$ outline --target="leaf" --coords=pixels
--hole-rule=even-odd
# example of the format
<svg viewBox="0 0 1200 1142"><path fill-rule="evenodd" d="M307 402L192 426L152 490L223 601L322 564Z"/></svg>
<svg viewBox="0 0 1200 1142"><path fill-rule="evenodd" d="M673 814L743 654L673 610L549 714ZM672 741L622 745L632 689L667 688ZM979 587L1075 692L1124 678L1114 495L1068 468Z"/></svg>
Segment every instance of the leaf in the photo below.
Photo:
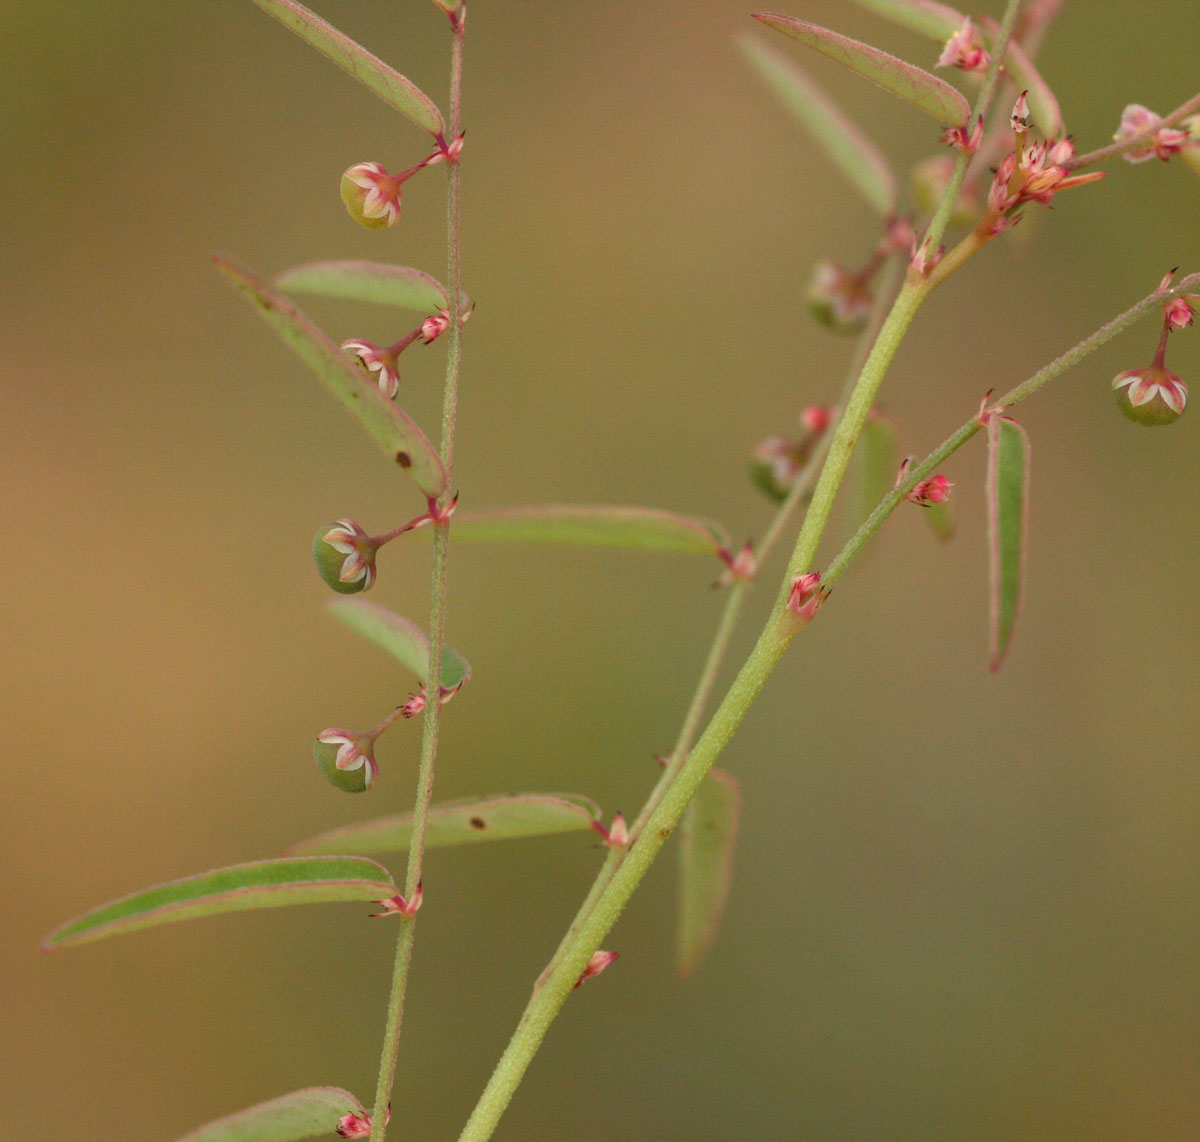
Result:
<svg viewBox="0 0 1200 1142"><path fill-rule="evenodd" d="M290 1093L211 1122L179 1138L176 1142L290 1142L332 1134L336 1130L339 1119L348 1114L366 1115L365 1108L353 1095L343 1089L332 1087L310 1087Z"/></svg>
<svg viewBox="0 0 1200 1142"><path fill-rule="evenodd" d="M999 669L1008 648L1021 602L1028 494L1029 439L1023 427L1011 418L993 414L988 419L988 466L986 486L988 506L991 587L989 668L994 672Z"/></svg>
<svg viewBox="0 0 1200 1142"><path fill-rule="evenodd" d="M42 950L96 940L111 935L138 930L170 922L228 912L302 904L347 901L375 901L395 895L396 889L386 868L357 856L332 856L266 860L232 866L161 884L102 905L59 927L42 942Z"/></svg>
<svg viewBox="0 0 1200 1142"><path fill-rule="evenodd" d="M528 793L465 799L431 806L427 822L426 847L441 846L551 835L570 831L589 830L600 815L599 807L588 798L576 795ZM411 838L412 813L391 816L340 827L290 846L288 853L375 853L407 850Z"/></svg>
<svg viewBox="0 0 1200 1142"><path fill-rule="evenodd" d="M790 57L752 37L747 36L738 38L738 47L759 76L784 104L808 129L830 158L876 212L886 218L895 213L897 196L896 178L885 159L874 145L823 90Z"/></svg>
<svg viewBox="0 0 1200 1142"><path fill-rule="evenodd" d="M259 7L286 26L419 127L438 138L444 137L445 124L439 109L416 85L354 41L295 0L254 0Z"/></svg>
<svg viewBox="0 0 1200 1142"><path fill-rule="evenodd" d="M303 264L289 269L276 277L275 285L287 291L369 302L425 312L448 307L448 296L443 286L432 276L414 268L359 260L331 260Z"/></svg>
<svg viewBox="0 0 1200 1142"><path fill-rule="evenodd" d="M456 541L539 543L610 547L710 555L729 546L728 537L720 526L700 519L651 508L601 505L533 505L472 512L457 512L453 518L452 533Z"/></svg>
<svg viewBox="0 0 1200 1142"><path fill-rule="evenodd" d="M304 314L285 299L261 283L246 270L221 256L214 256L217 267L243 298L255 308L286 345L316 372L329 390L399 466L408 470L423 493L430 498L439 497L446 487L445 471L436 451L422 430L372 383L355 363Z"/></svg>
<svg viewBox="0 0 1200 1142"><path fill-rule="evenodd" d="M946 5L929 0L855 0L859 5L897 24L936 41L944 43L962 27L966 15Z"/></svg>
<svg viewBox="0 0 1200 1142"><path fill-rule="evenodd" d="M756 14L755 18L775 29L810 46L846 66L949 127L965 126L969 118L969 105L961 93L934 75L871 46L811 23L773 14Z"/></svg>
<svg viewBox="0 0 1200 1142"><path fill-rule="evenodd" d="M397 659L411 670L423 685L428 685L429 643L426 634L416 624L383 606L357 598L332 600L328 605L332 615ZM466 683L472 674L469 664L450 647L444 645L442 656L442 690L452 691Z"/></svg>
<svg viewBox="0 0 1200 1142"><path fill-rule="evenodd" d="M896 428L890 420L872 413L864 424L852 458L855 478L854 489L855 493L854 516L851 527L856 531L875 509L883 498L895 485L898 469L896 457Z"/></svg>
<svg viewBox="0 0 1200 1142"><path fill-rule="evenodd" d="M740 794L737 781L725 771L713 768L703 780L685 815L681 826L680 863L680 907L678 933L677 967L684 976L692 974L706 955L715 939L730 889L733 857L739 824Z"/></svg>

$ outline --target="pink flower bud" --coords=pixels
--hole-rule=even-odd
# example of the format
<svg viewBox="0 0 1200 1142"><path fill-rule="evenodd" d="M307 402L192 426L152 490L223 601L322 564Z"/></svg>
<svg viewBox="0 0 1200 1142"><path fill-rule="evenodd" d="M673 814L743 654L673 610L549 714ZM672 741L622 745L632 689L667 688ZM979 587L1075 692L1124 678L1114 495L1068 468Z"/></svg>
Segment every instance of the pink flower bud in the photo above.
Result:
<svg viewBox="0 0 1200 1142"><path fill-rule="evenodd" d="M358 593L372 586L376 577L375 559L377 547L372 538L352 519L340 519L318 529L313 542L313 553L319 574L326 584L339 593L346 594Z"/></svg>
<svg viewBox="0 0 1200 1142"><path fill-rule="evenodd" d="M342 174L340 191L342 199L351 217L365 227L373 229L389 228L400 222L401 208L401 189L405 175L390 175L380 163L369 162L353 165Z"/></svg>
<svg viewBox="0 0 1200 1142"><path fill-rule="evenodd" d="M1161 426L1177 420L1184 410L1188 394L1187 385L1175 374L1160 365L1155 364L1143 369L1122 372L1113 380L1112 385L1118 407L1129 419L1146 426Z"/></svg>
<svg viewBox="0 0 1200 1142"><path fill-rule="evenodd" d="M820 436L829 428L837 411L834 405L810 405L803 409L800 418L801 425L804 429L815 436Z"/></svg>
<svg viewBox="0 0 1200 1142"><path fill-rule="evenodd" d="M578 988L585 981L599 975L611 965L619 956L618 952L600 950L592 954L584 970L574 985L573 990Z"/></svg>
<svg viewBox="0 0 1200 1142"><path fill-rule="evenodd" d="M1194 314L1191 303L1185 296L1174 299L1164 307L1164 319L1167 326L1174 330L1181 330L1193 324Z"/></svg>
<svg viewBox="0 0 1200 1142"><path fill-rule="evenodd" d="M1189 140L1189 130L1177 128L1156 128L1162 118L1142 105L1130 104L1124 109L1119 127L1113 137L1116 142L1123 142L1152 129L1153 133L1143 145L1124 153L1123 157L1130 163L1140 163L1156 157L1164 161L1180 151Z"/></svg>
<svg viewBox="0 0 1200 1142"><path fill-rule="evenodd" d="M1017 133L1026 132L1030 126L1030 114L1027 96L1027 91L1023 91L1019 96L1012 109L1010 119L1012 130Z"/></svg>
<svg viewBox="0 0 1200 1142"><path fill-rule="evenodd" d="M618 813L614 817L611 825L607 829L598 821L593 821L593 826L604 838L605 843L609 848L620 849L627 848L629 843L629 833L627 824L622 814Z"/></svg>
<svg viewBox="0 0 1200 1142"><path fill-rule="evenodd" d="M785 608L805 625L810 621L827 596L827 592L820 587L821 577L817 571L795 576Z"/></svg>
<svg viewBox="0 0 1200 1142"><path fill-rule="evenodd" d="M449 315L446 310L439 310L438 315L429 317L422 323L421 334L423 341L427 344L431 343L439 337L448 329L450 324Z"/></svg>
<svg viewBox="0 0 1200 1142"><path fill-rule="evenodd" d="M981 35L970 19L966 18L961 28L946 43L937 63L938 67L955 67L965 71L986 71L990 62L990 58Z"/></svg>
<svg viewBox="0 0 1200 1142"><path fill-rule="evenodd" d="M953 484L942 474L936 474L928 480L918 483L904 498L923 507L944 502L949 499L950 494Z"/></svg>
<svg viewBox="0 0 1200 1142"><path fill-rule="evenodd" d="M369 1139L371 1128L371 1121L368 1116L355 1113L350 1113L339 1118L336 1130L337 1136L348 1139Z"/></svg>
<svg viewBox="0 0 1200 1142"><path fill-rule="evenodd" d="M345 351L354 355L362 366L371 374L381 392L390 398L395 398L401 379L398 367L398 347L382 348L364 340L351 339L343 342L340 347Z"/></svg>
<svg viewBox="0 0 1200 1142"><path fill-rule="evenodd" d="M348 792L362 792L369 788L377 776L378 767L373 756L373 739L368 735L333 727L318 734L314 747L314 758L319 770L336 787Z"/></svg>

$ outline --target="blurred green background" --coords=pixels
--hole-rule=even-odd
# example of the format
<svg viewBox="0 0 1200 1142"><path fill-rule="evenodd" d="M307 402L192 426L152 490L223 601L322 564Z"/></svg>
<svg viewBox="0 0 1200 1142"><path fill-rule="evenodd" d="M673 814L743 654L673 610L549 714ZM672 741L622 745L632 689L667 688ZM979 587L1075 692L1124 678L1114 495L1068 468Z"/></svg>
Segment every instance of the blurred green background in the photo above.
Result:
<svg viewBox="0 0 1200 1142"><path fill-rule="evenodd" d="M2 4L6 235L3 278L6 716L11 768L0 862L5 902L0 1137L162 1141L232 1109L311 1083L371 1092L395 928L350 905L220 918L41 957L36 940L66 917L144 884L267 855L313 831L410 805L419 729L402 723L381 744L382 780L365 799L337 795L314 771L309 743L322 726L368 726L411 686L327 617L308 551L317 524L347 514L378 532L420 510L416 494L212 272L209 252L223 249L268 274L313 257L371 257L443 272L441 172L409 183L401 228L373 234L351 224L336 195L342 169L371 158L397 170L425 154L424 137L247 2L9 0ZM1115 372L1148 364L1158 329L1147 320L1020 411L1035 443L1029 589L1022 625L1002 675L988 675L981 440L952 461L961 534L939 550L912 508L901 513L776 674L724 757L746 798L734 898L710 962L686 985L672 971L674 862L663 860L610 938L622 961L568 1004L496 1137L507 1139L1186 1139L1200 1135L1198 592L1198 413L1150 434L1118 416L1107 387ZM751 23L738 0L555 2L472 3L466 71L465 284L480 305L469 329L455 481L469 507L544 501L647 503L717 517L738 537L761 535L771 511L743 475L752 446L837 390L849 346L809 321L798 301L814 260L862 261L874 239L869 214L746 70L730 41ZM711 565L674 556L466 548L452 553L449 636L474 664L474 683L449 709L438 796L526 789L577 790L630 814L657 776L653 754L670 746L721 605ZM1063 197L974 261L924 309L884 392L906 451L923 453L974 410L984 389L1012 385L1153 287L1169 267L1200 268L1200 182L1182 165L1150 163ZM396 1138L454 1138L601 855L576 836L431 854L395 1100ZM1082 150L1107 142L1127 101L1166 111L1197 89L1195 2L1069 2L1041 57ZM319 9L442 100L448 36L429 0L326 0ZM806 61L901 167L938 149L927 121L815 57ZM413 539L386 550L374 598L420 619L427 605L429 545ZM833 0L796 0L784 8L932 65L933 47ZM410 317L316 301L307 307L338 338L395 339ZM408 353L401 402L434 428L442 349ZM1167 365L1196 382L1200 349L1195 331L1174 338ZM772 563L736 644L744 653L775 589Z"/></svg>

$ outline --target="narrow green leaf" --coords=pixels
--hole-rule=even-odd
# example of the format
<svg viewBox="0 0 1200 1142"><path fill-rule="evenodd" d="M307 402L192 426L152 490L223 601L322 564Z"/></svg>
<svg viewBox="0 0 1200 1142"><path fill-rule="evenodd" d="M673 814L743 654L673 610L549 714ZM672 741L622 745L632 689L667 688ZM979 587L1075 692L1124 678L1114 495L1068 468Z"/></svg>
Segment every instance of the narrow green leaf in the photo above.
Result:
<svg viewBox="0 0 1200 1142"><path fill-rule="evenodd" d="M289 348L316 372L329 390L376 441L396 464L410 472L421 491L428 497L437 497L445 490L445 471L434 447L421 429L371 382L357 365L302 312L243 268L221 256L214 256L214 262L233 287L263 318Z"/></svg>
<svg viewBox="0 0 1200 1142"><path fill-rule="evenodd" d="M158 885L102 905L59 927L42 942L43 951L175 921L235 911L337 901L375 901L397 893L386 868L357 856L333 856L267 860L232 866Z"/></svg>
<svg viewBox="0 0 1200 1142"><path fill-rule="evenodd" d="M1065 126L1057 99L1052 90L1023 49L1015 42L1010 41L1005 58L1005 65L1011 80L1018 90L1026 91L1033 126L1039 134L1048 139L1061 139L1065 134ZM989 21L993 33L998 30L994 23Z"/></svg>
<svg viewBox="0 0 1200 1142"><path fill-rule="evenodd" d="M934 75L869 45L816 25L789 17L771 14L756 14L755 18L781 32L810 46L853 70L948 127L964 126L970 117L969 105L961 93Z"/></svg>
<svg viewBox="0 0 1200 1142"><path fill-rule="evenodd" d="M750 36L738 38L738 47L762 80L806 127L836 165L876 212L886 218L895 213L897 196L896 178L886 160L875 146L824 91L788 56Z"/></svg>
<svg viewBox="0 0 1200 1142"><path fill-rule="evenodd" d="M956 33L962 26L966 17L952 7L930 0L855 0L859 5L903 27L934 40L943 43Z"/></svg>
<svg viewBox="0 0 1200 1142"><path fill-rule="evenodd" d="M334 1087L310 1087L290 1093L211 1122L179 1138L176 1142L291 1142L333 1134L340 1118L348 1114L366 1115L365 1108L350 1092Z"/></svg>
<svg viewBox="0 0 1200 1142"><path fill-rule="evenodd" d="M425 312L448 307L448 296L443 286L432 276L414 268L359 260L332 260L302 264L276 276L275 285L287 291L368 302Z"/></svg>
<svg viewBox="0 0 1200 1142"><path fill-rule="evenodd" d="M873 412L864 424L852 458L854 485L854 517L851 521L852 532L857 530L875 509L886 494L894 488L898 471L895 424Z"/></svg>
<svg viewBox="0 0 1200 1142"><path fill-rule="evenodd" d="M598 505L537 505L470 512L460 511L453 518L452 533L456 541L557 544L613 547L709 555L729 546L728 535L717 525L700 519L651 508Z"/></svg>
<svg viewBox="0 0 1200 1142"><path fill-rule="evenodd" d="M416 624L385 607L355 597L333 600L327 605L335 617L397 659L411 670L422 684L428 685L429 643L426 634ZM469 681L471 670L469 664L449 646L443 646L442 663L442 688L447 691L456 689Z"/></svg>
<svg viewBox="0 0 1200 1142"><path fill-rule="evenodd" d="M445 123L436 105L412 82L324 20L295 0L254 0L259 7L286 26L419 127L438 138L444 136Z"/></svg>
<svg viewBox="0 0 1200 1142"><path fill-rule="evenodd" d="M1025 537L1027 522L1029 442L1026 432L1016 420L993 413L988 419L988 468L986 485L988 506L991 587L989 668L994 672L999 669L1007 651L1020 606L1024 565Z"/></svg>
<svg viewBox="0 0 1200 1142"><path fill-rule="evenodd" d="M433 847L550 835L590 829L600 815L599 807L589 799L578 795L525 793L472 798L435 805L430 808L427 824L426 845ZM412 814L401 814L340 827L297 843L287 850L291 854L399 852L408 849L412 831Z"/></svg>
<svg viewBox="0 0 1200 1142"><path fill-rule="evenodd" d="M703 960L715 939L731 885L733 855L737 838L740 807L740 793L737 781L725 771L715 768L704 778L683 819L680 830L680 905L677 947L677 967L684 976L691 975Z"/></svg>

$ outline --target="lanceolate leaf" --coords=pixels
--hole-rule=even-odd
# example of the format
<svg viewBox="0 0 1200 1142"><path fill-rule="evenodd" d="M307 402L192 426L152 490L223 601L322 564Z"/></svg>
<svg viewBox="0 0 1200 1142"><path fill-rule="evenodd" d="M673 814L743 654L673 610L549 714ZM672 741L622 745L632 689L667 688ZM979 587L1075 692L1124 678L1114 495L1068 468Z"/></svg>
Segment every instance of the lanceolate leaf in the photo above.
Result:
<svg viewBox="0 0 1200 1142"><path fill-rule="evenodd" d="M335 617L407 666L423 684L428 684L429 642L425 632L408 619L380 605L356 597L331 601L328 608ZM444 646L442 657L442 689L454 690L469 680L471 673L470 665L449 646Z"/></svg>
<svg viewBox="0 0 1200 1142"><path fill-rule="evenodd" d="M937 41L944 42L956 33L963 25L966 16L953 8L931 0L856 0L859 5L901 26Z"/></svg>
<svg viewBox="0 0 1200 1142"><path fill-rule="evenodd" d="M296 1142L300 1140L331 1135L336 1130L339 1119L348 1114L366 1115L365 1108L353 1095L343 1089L332 1087L312 1087L293 1092L213 1121L179 1138L176 1142Z"/></svg>
<svg viewBox="0 0 1200 1142"><path fill-rule="evenodd" d="M991 641L989 663L992 672L999 669L1008 648L1021 601L1027 516L1029 443L1027 435L1021 424L1010 418L993 413L988 420L988 453L987 494L989 527L991 599L990 614Z"/></svg>
<svg viewBox="0 0 1200 1142"><path fill-rule="evenodd" d="M970 117L969 105L961 93L934 75L869 45L816 25L781 15L757 14L756 19L810 46L855 71L948 127L964 126Z"/></svg>
<svg viewBox="0 0 1200 1142"><path fill-rule="evenodd" d="M243 268L218 255L214 260L218 268L243 298L255 308L286 345L313 369L329 390L376 441L396 464L410 472L421 491L431 498L444 492L446 480L444 469L433 445L419 427L372 383L358 366L302 312Z"/></svg>
<svg viewBox="0 0 1200 1142"><path fill-rule="evenodd" d="M737 780L723 770L713 769L704 779L686 813L680 830L681 892L678 934L677 965L682 974L689 975L699 966L715 939L730 888L733 856L738 831L740 796Z"/></svg>
<svg viewBox="0 0 1200 1142"><path fill-rule="evenodd" d="M729 545L728 537L719 526L700 519L649 508L600 505L539 505L471 512L457 512L453 518L452 531L455 541L538 543L614 547L710 555Z"/></svg>
<svg viewBox="0 0 1200 1142"><path fill-rule="evenodd" d="M443 117L435 105L416 85L354 41L295 0L254 0L257 5L286 26L419 127L438 137L444 136L445 126Z"/></svg>
<svg viewBox="0 0 1200 1142"><path fill-rule="evenodd" d="M386 868L361 857L332 856L276 859L231 866L159 885L102 905L59 927L42 942L43 951L181 920L235 911L337 901L376 901L395 895L396 889Z"/></svg>
<svg viewBox="0 0 1200 1142"><path fill-rule="evenodd" d="M832 160L878 214L888 218L895 212L897 195L896 179L885 159L874 145L819 86L787 55L747 35L738 39L738 46L751 65L767 85L808 129Z"/></svg>
<svg viewBox="0 0 1200 1142"><path fill-rule="evenodd" d="M358 260L336 260L308 263L294 267L277 276L274 282L278 287L288 291L376 303L425 312L447 307L448 296L443 286L429 274L409 267Z"/></svg>
<svg viewBox="0 0 1200 1142"><path fill-rule="evenodd" d="M588 798L575 795L526 793L466 799L432 806L428 816L426 846L441 846L549 835L572 831L589 830L600 815L599 807ZM290 846L289 853L379 853L407 850L411 839L412 814L401 814L340 827Z"/></svg>

